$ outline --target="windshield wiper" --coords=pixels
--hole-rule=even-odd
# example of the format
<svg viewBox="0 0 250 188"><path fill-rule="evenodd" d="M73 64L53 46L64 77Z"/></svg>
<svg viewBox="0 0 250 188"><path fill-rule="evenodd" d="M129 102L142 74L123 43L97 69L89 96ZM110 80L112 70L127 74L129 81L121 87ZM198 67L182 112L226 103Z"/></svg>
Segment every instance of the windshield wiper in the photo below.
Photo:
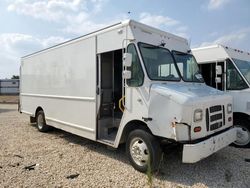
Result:
<svg viewBox="0 0 250 188"><path fill-rule="evenodd" d="M194 77L198 80L202 82L204 82L204 80L202 76L202 75L199 70L194 74Z"/></svg>
<svg viewBox="0 0 250 188"><path fill-rule="evenodd" d="M180 52L174 52L174 55L181 56L186 56L191 54L188 54Z"/></svg>
<svg viewBox="0 0 250 188"><path fill-rule="evenodd" d="M143 48L152 49L159 49L161 47L157 46L143 46Z"/></svg>

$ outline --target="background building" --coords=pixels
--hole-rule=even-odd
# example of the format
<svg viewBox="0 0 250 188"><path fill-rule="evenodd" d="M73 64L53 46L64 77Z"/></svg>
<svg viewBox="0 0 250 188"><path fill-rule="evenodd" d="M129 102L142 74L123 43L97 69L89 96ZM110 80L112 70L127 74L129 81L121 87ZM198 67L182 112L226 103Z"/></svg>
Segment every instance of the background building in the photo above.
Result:
<svg viewBox="0 0 250 188"><path fill-rule="evenodd" d="M0 95L18 95L19 93L19 86L20 84L19 79L0 79Z"/></svg>

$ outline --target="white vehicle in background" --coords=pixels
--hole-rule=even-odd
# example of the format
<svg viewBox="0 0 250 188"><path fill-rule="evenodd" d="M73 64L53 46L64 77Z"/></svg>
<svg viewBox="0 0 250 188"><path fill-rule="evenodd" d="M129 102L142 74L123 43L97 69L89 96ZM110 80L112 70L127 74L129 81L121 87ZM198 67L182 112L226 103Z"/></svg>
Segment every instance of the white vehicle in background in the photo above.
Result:
<svg viewBox="0 0 250 188"><path fill-rule="evenodd" d="M179 143L183 145L182 161L186 163L194 163L214 153L235 141L236 137L236 131L232 126L232 97L205 85L201 76L198 72L198 66L190 51L187 40L177 36L134 21L128 20L35 53L22 58L20 72L21 77L20 98L20 112L27 114L31 117L31 122L36 122L39 131L45 132L52 126L116 148L122 143L126 142L126 149L129 160L135 169L145 172L150 164L152 169L158 168L162 152L162 144L167 143Z"/></svg>
<svg viewBox="0 0 250 188"><path fill-rule="evenodd" d="M200 67L201 72L206 83L206 84L210 86L226 92L232 96L233 96L233 113L234 125L238 127L237 132L237 140L233 143L240 147L250 147L250 53L241 50L230 48L219 44L210 46L192 49L192 53L193 53Z"/></svg>

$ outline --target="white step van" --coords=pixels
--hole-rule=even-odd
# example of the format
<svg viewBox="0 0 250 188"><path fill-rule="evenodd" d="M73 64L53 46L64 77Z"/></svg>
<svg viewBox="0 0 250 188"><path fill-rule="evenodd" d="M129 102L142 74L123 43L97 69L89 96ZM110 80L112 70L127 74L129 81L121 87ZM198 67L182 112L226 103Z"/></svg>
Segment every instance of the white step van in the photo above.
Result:
<svg viewBox="0 0 250 188"><path fill-rule="evenodd" d="M162 145L168 143L180 143L183 147L182 162L187 163L194 163L214 153L235 141L236 137L236 131L232 126L232 97L210 87L206 86L198 70L198 66L190 51L188 43L186 39L171 34L137 22L132 20L128 20L52 47L26 56L21 59L20 112L27 114L31 117L31 122L36 122L39 131L45 132L52 126L89 139L117 148L120 143L126 143L127 156L134 168L145 173L150 163L152 169L156 169L162 157Z"/></svg>
<svg viewBox="0 0 250 188"><path fill-rule="evenodd" d="M192 52L196 59L199 65L202 74L206 84L212 87L216 88L229 94L233 97L233 114L234 124L237 129L237 140L233 143L239 147L250 147L250 53L240 50L217 44L210 46L192 49Z"/></svg>

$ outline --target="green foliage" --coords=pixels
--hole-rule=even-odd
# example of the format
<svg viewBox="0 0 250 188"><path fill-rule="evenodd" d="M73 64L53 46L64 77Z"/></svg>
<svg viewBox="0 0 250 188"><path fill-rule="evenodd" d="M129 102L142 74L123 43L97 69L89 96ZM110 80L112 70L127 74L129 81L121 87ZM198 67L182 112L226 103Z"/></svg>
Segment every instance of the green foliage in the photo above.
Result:
<svg viewBox="0 0 250 188"><path fill-rule="evenodd" d="M14 75L10 78L13 79L19 79L19 75Z"/></svg>
<svg viewBox="0 0 250 188"><path fill-rule="evenodd" d="M148 184L150 188L152 188L153 184L153 175L151 165L150 155L149 158L147 162L147 174Z"/></svg>

